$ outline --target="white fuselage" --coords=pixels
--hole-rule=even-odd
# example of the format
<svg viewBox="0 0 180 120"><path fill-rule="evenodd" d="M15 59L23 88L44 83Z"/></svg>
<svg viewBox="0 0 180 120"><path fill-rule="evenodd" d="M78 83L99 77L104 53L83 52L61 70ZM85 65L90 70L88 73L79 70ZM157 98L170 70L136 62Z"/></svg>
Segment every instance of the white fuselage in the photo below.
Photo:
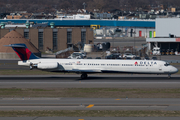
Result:
<svg viewBox="0 0 180 120"><path fill-rule="evenodd" d="M117 72L118 73L132 73L151 74L172 74L178 72L178 69L170 65L163 61L155 60L116 60L96 59L35 59L33 60L28 60L25 62L20 61L19 60L18 65L23 65L28 66L32 65L32 66L42 70L61 72L67 72L86 73L98 73L105 72L109 73L109 72L113 73Z"/></svg>

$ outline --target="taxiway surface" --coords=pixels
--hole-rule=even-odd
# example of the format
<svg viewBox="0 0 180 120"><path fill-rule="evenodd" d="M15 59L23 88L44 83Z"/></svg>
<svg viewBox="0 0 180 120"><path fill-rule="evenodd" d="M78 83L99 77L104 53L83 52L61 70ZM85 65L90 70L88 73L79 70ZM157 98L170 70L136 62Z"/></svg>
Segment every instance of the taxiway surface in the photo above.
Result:
<svg viewBox="0 0 180 120"><path fill-rule="evenodd" d="M114 75L110 74L108 75L98 74L89 75L89 78L85 80L80 79L79 75L35 75L37 76L31 75L14 75L0 76L0 88L179 88L180 84L180 75L173 75L171 79L168 79L166 75L130 75L132 74L126 75ZM133 98L125 99L127 98L0 98L0 110L168 110L172 111L173 110L180 110L180 98L145 98L147 99L141 98L137 99Z"/></svg>
<svg viewBox="0 0 180 120"><path fill-rule="evenodd" d="M131 99L125 98L121 99L113 98L1 98L0 101L0 110L168 110L172 111L180 110L180 99L178 98L129 98Z"/></svg>

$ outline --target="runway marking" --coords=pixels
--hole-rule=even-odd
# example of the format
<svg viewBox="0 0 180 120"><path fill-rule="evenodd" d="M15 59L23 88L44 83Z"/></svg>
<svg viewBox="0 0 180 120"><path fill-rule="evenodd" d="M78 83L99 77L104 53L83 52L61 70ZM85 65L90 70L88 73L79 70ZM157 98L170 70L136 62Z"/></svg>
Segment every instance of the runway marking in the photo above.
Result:
<svg viewBox="0 0 180 120"><path fill-rule="evenodd" d="M122 100L120 99L114 99L117 100Z"/></svg>
<svg viewBox="0 0 180 120"><path fill-rule="evenodd" d="M94 106L94 104L90 104L90 105L85 108L90 108Z"/></svg>

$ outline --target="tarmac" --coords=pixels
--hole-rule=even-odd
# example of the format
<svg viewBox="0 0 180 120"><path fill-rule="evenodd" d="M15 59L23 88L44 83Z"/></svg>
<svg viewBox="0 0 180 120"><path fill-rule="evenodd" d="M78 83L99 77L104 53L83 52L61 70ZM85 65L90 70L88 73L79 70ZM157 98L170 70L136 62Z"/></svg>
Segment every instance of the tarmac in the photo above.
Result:
<svg viewBox="0 0 180 120"><path fill-rule="evenodd" d="M1 98L0 101L0 110L6 111L7 110L56 110L157 110L172 111L176 111L180 110L180 99L178 98Z"/></svg>
<svg viewBox="0 0 180 120"><path fill-rule="evenodd" d="M142 75L124 74L126 75L120 74L121 75L115 74L95 74L89 75L88 79L82 80L79 75L66 75L61 74L63 75L0 75L0 88L164 88L168 89L173 88L179 88L180 84L180 75L173 75L169 80L167 75Z"/></svg>
<svg viewBox="0 0 180 120"><path fill-rule="evenodd" d="M89 75L89 78L85 80L81 80L79 75L68 75L63 75L0 75L0 88L164 88L168 89L175 88L179 88L180 84L180 75L172 75L172 79L168 79L166 75L147 75L119 74L121 75L113 74L95 74ZM53 110L151 110L180 111L180 99L178 98L125 98L0 98L0 110ZM19 120L23 119L30 120L46 120L50 119L57 120L55 119L72 120L120 120L140 120L144 119L149 120L151 119L156 120L168 120L170 119L175 120L179 120L179 117L40 117L0 117L1 120L14 120L18 119ZM18 66L17 63L18 60L0 60L0 70L23 70L29 70L29 68L27 67ZM173 61L180 60L180 56L161 56L161 59L166 60ZM180 65L176 65L177 68L180 69Z"/></svg>

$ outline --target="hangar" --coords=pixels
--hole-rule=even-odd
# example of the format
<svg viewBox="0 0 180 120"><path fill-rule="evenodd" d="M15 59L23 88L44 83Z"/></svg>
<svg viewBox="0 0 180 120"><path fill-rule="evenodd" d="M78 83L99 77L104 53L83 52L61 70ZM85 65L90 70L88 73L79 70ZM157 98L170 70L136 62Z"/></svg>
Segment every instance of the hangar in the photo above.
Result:
<svg viewBox="0 0 180 120"><path fill-rule="evenodd" d="M180 22L180 18L157 18L156 21L156 29L155 27L156 33L156 37L152 38L146 38L146 42L148 43L148 50L149 56L152 52L153 47L159 47L162 55L167 55L171 54L172 55L176 52L180 52Z"/></svg>

